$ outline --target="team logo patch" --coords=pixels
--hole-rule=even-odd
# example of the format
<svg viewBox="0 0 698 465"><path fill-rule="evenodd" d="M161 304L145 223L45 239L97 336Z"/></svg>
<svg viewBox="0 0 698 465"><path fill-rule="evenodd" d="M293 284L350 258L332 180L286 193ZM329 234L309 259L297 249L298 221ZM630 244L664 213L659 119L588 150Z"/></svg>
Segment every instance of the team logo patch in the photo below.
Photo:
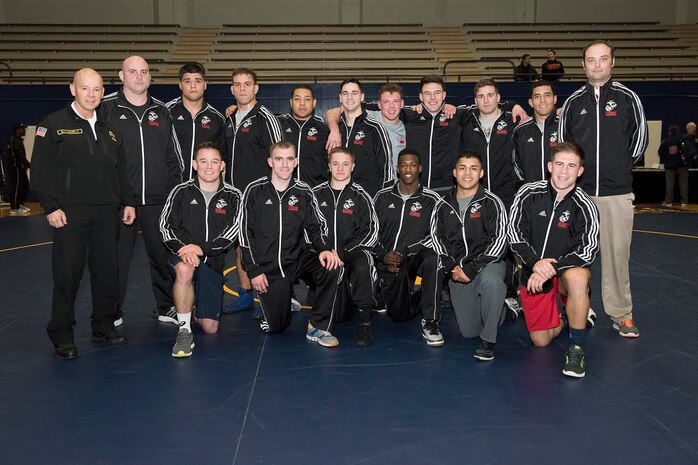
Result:
<svg viewBox="0 0 698 465"><path fill-rule="evenodd" d="M345 214L353 214L353 209L351 208L355 205L352 199L347 199L343 205L342 213Z"/></svg>
<svg viewBox="0 0 698 465"><path fill-rule="evenodd" d="M551 134L549 141L549 145L550 147L554 147L558 145L558 135L557 131Z"/></svg>
<svg viewBox="0 0 698 465"><path fill-rule="evenodd" d="M441 114L439 117L439 125L442 126L449 126L449 124L447 116L445 114Z"/></svg>
<svg viewBox="0 0 698 465"><path fill-rule="evenodd" d="M159 121L157 121L159 117L154 111L150 111L147 116L148 120L148 124L151 126L159 126Z"/></svg>
<svg viewBox="0 0 698 465"><path fill-rule="evenodd" d="M226 207L227 206L227 202L223 199L219 199L216 203L215 208L215 213L220 214L225 214L226 212L225 206Z"/></svg>
<svg viewBox="0 0 698 465"><path fill-rule="evenodd" d="M405 145L406 143L406 141L404 137L405 136L399 135L397 141L399 145Z"/></svg>
<svg viewBox="0 0 698 465"><path fill-rule="evenodd" d="M201 127L205 129L209 129L211 128L210 125L211 120L210 119L208 116L203 116L201 120Z"/></svg>
<svg viewBox="0 0 698 465"><path fill-rule="evenodd" d="M422 205L418 202L416 202L411 206L409 215L415 217L421 217L421 214L420 210L422 209Z"/></svg>
<svg viewBox="0 0 698 465"><path fill-rule="evenodd" d="M242 123L242 128L240 129L244 132L249 132L250 130L251 125L253 124L251 119L248 119Z"/></svg>
<svg viewBox="0 0 698 465"><path fill-rule="evenodd" d="M299 211L299 208L297 204L298 203L298 199L295 195L291 195L288 202L288 210L291 211Z"/></svg>
<svg viewBox="0 0 698 465"><path fill-rule="evenodd" d="M496 129L496 133L499 134L504 134L504 135L508 133L506 121L500 121L497 125Z"/></svg>
<svg viewBox="0 0 698 465"><path fill-rule="evenodd" d="M112 131L108 131L108 134L113 141L116 142L117 142L116 136L115 135Z"/></svg>
<svg viewBox="0 0 698 465"><path fill-rule="evenodd" d="M363 145L364 141L363 140L365 137L365 133L362 131L358 131L355 136L354 140L354 144L357 145Z"/></svg>
<svg viewBox="0 0 698 465"><path fill-rule="evenodd" d="M560 228L568 228L569 226L569 218L570 214L569 210L567 210L563 212L559 218L557 225Z"/></svg>
<svg viewBox="0 0 698 465"><path fill-rule="evenodd" d="M614 116L618 115L616 110L617 106L616 102L612 100L608 100L605 106L605 116Z"/></svg>
<svg viewBox="0 0 698 465"><path fill-rule="evenodd" d="M47 128L43 127L38 127L36 131L36 136L44 138L47 132Z"/></svg>
<svg viewBox="0 0 698 465"><path fill-rule="evenodd" d="M481 216L481 204L478 202L476 202L470 206L470 218L480 218Z"/></svg>
<svg viewBox="0 0 698 465"><path fill-rule="evenodd" d="M83 134L83 130L81 129L60 129L58 130L57 131L57 135L76 135Z"/></svg>
<svg viewBox="0 0 698 465"><path fill-rule="evenodd" d="M314 127L312 127L308 130L307 135L307 140L313 141L317 140L317 138L318 130Z"/></svg>

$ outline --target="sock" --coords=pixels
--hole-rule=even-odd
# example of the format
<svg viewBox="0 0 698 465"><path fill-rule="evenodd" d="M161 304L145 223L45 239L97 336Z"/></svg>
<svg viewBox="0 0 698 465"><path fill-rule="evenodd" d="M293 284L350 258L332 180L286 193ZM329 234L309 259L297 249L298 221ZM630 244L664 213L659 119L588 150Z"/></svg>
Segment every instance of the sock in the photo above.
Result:
<svg viewBox="0 0 698 465"><path fill-rule="evenodd" d="M569 328L569 335L570 343L579 346L583 346L584 342L586 329L579 329Z"/></svg>
<svg viewBox="0 0 698 465"><path fill-rule="evenodd" d="M191 322L192 312L188 312L186 313L177 313L177 317L179 326L179 329L185 329L191 332Z"/></svg>

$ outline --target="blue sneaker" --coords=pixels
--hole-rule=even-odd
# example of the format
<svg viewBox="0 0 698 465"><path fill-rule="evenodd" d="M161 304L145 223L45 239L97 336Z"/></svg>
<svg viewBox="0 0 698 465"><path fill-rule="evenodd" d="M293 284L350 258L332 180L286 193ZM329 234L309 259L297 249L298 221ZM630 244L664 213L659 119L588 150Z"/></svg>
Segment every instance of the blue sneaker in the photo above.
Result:
<svg viewBox="0 0 698 465"><path fill-rule="evenodd" d="M254 304L254 296L252 291L239 288L238 291L238 299L231 304L223 308L223 313L227 314L251 310Z"/></svg>

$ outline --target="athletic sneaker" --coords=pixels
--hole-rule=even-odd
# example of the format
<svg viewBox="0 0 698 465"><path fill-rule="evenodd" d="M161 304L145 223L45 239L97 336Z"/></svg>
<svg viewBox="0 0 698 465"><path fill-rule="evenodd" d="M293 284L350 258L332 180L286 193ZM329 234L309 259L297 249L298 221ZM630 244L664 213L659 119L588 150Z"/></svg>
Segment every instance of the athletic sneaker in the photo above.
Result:
<svg viewBox="0 0 698 465"><path fill-rule="evenodd" d="M24 213L29 213L31 210L27 207L23 205L20 205L18 208L18 210Z"/></svg>
<svg viewBox="0 0 698 465"><path fill-rule="evenodd" d="M619 322L613 324L613 328L617 330L622 337L629 338L635 338L639 337L639 330L634 325L632 319L626 319Z"/></svg>
<svg viewBox="0 0 698 465"><path fill-rule="evenodd" d="M11 209L8 213L12 216L28 216L30 212L26 212L19 209Z"/></svg>
<svg viewBox="0 0 698 465"><path fill-rule="evenodd" d="M672 205L672 203L666 202L662 202L661 206L664 207L671 207Z"/></svg>
<svg viewBox="0 0 698 465"><path fill-rule="evenodd" d="M423 337L428 345L433 347L442 346L444 343L444 339L442 335L437 321L433 320L426 320L422 319L421 323L422 327L422 333Z"/></svg>
<svg viewBox="0 0 698 465"><path fill-rule="evenodd" d="M505 303L507 310L507 314L506 318L510 320L514 320L518 318L522 310L522 308L517 298L513 297L505 298Z"/></svg>
<svg viewBox="0 0 698 465"><path fill-rule="evenodd" d="M593 328L595 325L597 318L596 312L590 307L588 311L586 327L589 328Z"/></svg>
<svg viewBox="0 0 698 465"><path fill-rule="evenodd" d="M355 344L358 347L366 347L372 343L372 332L371 323L369 322L367 323L358 323L357 328Z"/></svg>
<svg viewBox="0 0 698 465"><path fill-rule="evenodd" d="M195 346L195 345L192 333L188 330L183 328L178 331L176 338L176 341L172 349L172 357L179 358L190 357L192 354L192 350Z"/></svg>
<svg viewBox="0 0 698 465"><path fill-rule="evenodd" d="M178 325L177 313L174 306L167 309L160 309L158 316L158 321Z"/></svg>
<svg viewBox="0 0 698 465"><path fill-rule="evenodd" d="M246 290L240 287L238 290L238 299L234 302L223 308L222 313L227 314L234 313L249 310L251 310L254 304L254 294L252 290Z"/></svg>
<svg viewBox="0 0 698 465"><path fill-rule="evenodd" d="M565 358L565 365L562 373L567 376L581 378L585 376L585 355L581 346L575 345L569 345Z"/></svg>
<svg viewBox="0 0 698 465"><path fill-rule="evenodd" d="M311 341L317 342L320 345L324 347L335 347L339 345L338 339L329 332L315 328L308 321L306 338Z"/></svg>
<svg viewBox="0 0 698 465"><path fill-rule="evenodd" d="M484 361L489 361L494 359L494 355L495 343L491 343L480 339L480 343L474 354L474 358Z"/></svg>
<svg viewBox="0 0 698 465"><path fill-rule="evenodd" d="M686 203L682 203L681 206L683 208L685 208L689 205Z"/></svg>

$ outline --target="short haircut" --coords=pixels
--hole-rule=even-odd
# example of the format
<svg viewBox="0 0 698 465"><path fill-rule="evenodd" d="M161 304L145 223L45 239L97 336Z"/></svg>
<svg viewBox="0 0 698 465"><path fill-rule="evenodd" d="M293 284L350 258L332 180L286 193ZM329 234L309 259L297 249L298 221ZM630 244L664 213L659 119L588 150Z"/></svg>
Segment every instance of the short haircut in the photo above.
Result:
<svg viewBox="0 0 698 465"><path fill-rule="evenodd" d="M294 157L297 156L296 150L296 146L292 143L288 141L284 140L281 141L276 143L270 146L269 153L269 155L270 159L275 149L292 149L294 153Z"/></svg>
<svg viewBox="0 0 698 465"><path fill-rule="evenodd" d="M257 84L257 75L252 69L243 67L242 67L235 69L232 74L232 79L233 81L235 77L239 75L248 75L252 77L254 85L255 84Z"/></svg>
<svg viewBox="0 0 698 465"><path fill-rule="evenodd" d="M584 61L585 59L587 50L592 46L601 44L607 46L610 50L612 60L615 56L615 50L613 46L607 41L605 40L598 39L591 42L585 47L584 47L582 56Z"/></svg>
<svg viewBox="0 0 698 465"><path fill-rule="evenodd" d="M675 135L679 134L679 130L678 125L674 124L671 124L668 129L669 136L670 135Z"/></svg>
<svg viewBox="0 0 698 465"><path fill-rule="evenodd" d="M523 62L526 58L530 58L531 56L530 54L526 53L521 56L521 62Z"/></svg>
<svg viewBox="0 0 698 465"><path fill-rule="evenodd" d="M397 162L399 165L401 157L405 156L410 155L416 156L420 165L421 165L421 157L420 153L416 150L408 147L400 151L397 158Z"/></svg>
<svg viewBox="0 0 698 465"><path fill-rule="evenodd" d="M340 85L340 94L342 91L343 87L347 84L348 84L352 83L357 85L361 93L363 93L364 92L363 87L361 83L358 79L354 78L350 78L342 81Z"/></svg>
<svg viewBox="0 0 698 465"><path fill-rule="evenodd" d="M222 157L221 152L219 148L219 147L212 142L211 141L207 141L199 144L194 148L193 159L196 160L199 153L203 150L215 150L221 158L222 161Z"/></svg>
<svg viewBox="0 0 698 465"><path fill-rule="evenodd" d="M430 74L432 75L427 75L422 78L419 83L420 94L423 88L427 84L434 83L439 84L445 92L445 83L444 79L440 76L435 74Z"/></svg>
<svg viewBox="0 0 698 465"><path fill-rule="evenodd" d="M485 78L480 80L475 84L474 88L474 92L476 95L478 91L483 87L489 86L493 86L495 89L496 93L499 93L499 89L497 84L494 79L489 78Z"/></svg>
<svg viewBox="0 0 698 465"><path fill-rule="evenodd" d="M550 81L544 80L540 80L533 82L531 86L530 95L532 97L534 93L535 89L539 87L548 86L551 88L553 95L556 95L556 91L554 85Z"/></svg>
<svg viewBox="0 0 698 465"><path fill-rule="evenodd" d="M379 99L382 94L387 92L388 93L399 93L401 99L405 98L404 97L403 90L401 86L397 84L391 83L386 83L380 87L378 93Z"/></svg>
<svg viewBox="0 0 698 465"><path fill-rule="evenodd" d="M458 165L459 161L464 158L468 159L469 158L473 158L478 160L481 166L483 166L482 158L479 153L478 153L474 151L464 151L456 157L454 165L454 169Z"/></svg>
<svg viewBox="0 0 698 465"><path fill-rule="evenodd" d="M687 129L689 127L695 127L693 128L697 127L696 123L694 122L688 122L686 125Z"/></svg>
<svg viewBox="0 0 698 465"><path fill-rule="evenodd" d="M556 55L556 51L553 49L548 49L547 52L549 53L551 52Z"/></svg>
<svg viewBox="0 0 698 465"><path fill-rule="evenodd" d="M205 67L201 64L197 62L191 62L185 64L180 68L179 73L179 80L181 81L185 73L200 74L205 80L206 76L206 72Z"/></svg>
<svg viewBox="0 0 698 465"><path fill-rule="evenodd" d="M553 162L556 154L563 152L570 152L576 154L580 159L580 166L584 166L585 155L584 151L580 145L574 142L569 141L565 141L557 145L551 149L550 161Z"/></svg>
<svg viewBox="0 0 698 465"><path fill-rule="evenodd" d="M294 94L295 94L296 90L302 89L307 90L311 93L311 98L315 99L314 91L313 90L309 85L301 84L293 87L291 94L291 98L293 98Z"/></svg>
<svg viewBox="0 0 698 465"><path fill-rule="evenodd" d="M353 163L354 161L355 163L355 155L349 148L343 147L334 147L328 154L328 162L330 161L333 154L338 153L342 153L350 156Z"/></svg>

